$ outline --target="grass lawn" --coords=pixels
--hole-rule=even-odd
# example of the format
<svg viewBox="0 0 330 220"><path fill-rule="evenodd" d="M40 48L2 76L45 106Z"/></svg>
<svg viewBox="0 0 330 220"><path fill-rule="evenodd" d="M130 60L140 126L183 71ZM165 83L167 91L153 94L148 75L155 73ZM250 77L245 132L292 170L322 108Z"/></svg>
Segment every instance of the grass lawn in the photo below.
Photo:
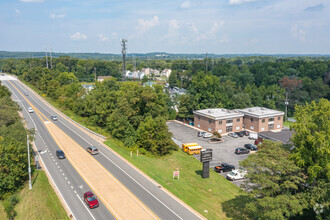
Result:
<svg viewBox="0 0 330 220"><path fill-rule="evenodd" d="M287 121L283 121L283 126L290 128L290 126L295 122Z"/></svg>
<svg viewBox="0 0 330 220"><path fill-rule="evenodd" d="M227 211L235 210L236 202L243 202L235 199L236 196L244 196L244 192L238 187L215 172L210 170L210 178L204 180L201 176L202 170L202 163L191 156L184 153L180 150L168 156L161 158L153 158L141 155L138 158L135 153L131 159L129 152L118 144L110 140L107 140L106 144L133 164L172 193L208 219L224 219L229 216L235 218L247 218L242 212L237 215L233 215L233 213L226 215ZM173 180L173 171L177 170L178 168L180 172L180 179ZM223 210L223 206L226 202L226 211Z"/></svg>
<svg viewBox="0 0 330 220"><path fill-rule="evenodd" d="M32 179L33 186L31 190L29 190L28 182L23 189L19 194L20 201L16 206L17 215L15 219L19 220L20 219L43 219L47 220L52 219L69 219L63 207L48 181L48 179L44 171L36 171ZM0 212L0 220L1 218L1 214Z"/></svg>
<svg viewBox="0 0 330 220"><path fill-rule="evenodd" d="M3 206L1 200L0 202L0 219L7 219L7 217Z"/></svg>

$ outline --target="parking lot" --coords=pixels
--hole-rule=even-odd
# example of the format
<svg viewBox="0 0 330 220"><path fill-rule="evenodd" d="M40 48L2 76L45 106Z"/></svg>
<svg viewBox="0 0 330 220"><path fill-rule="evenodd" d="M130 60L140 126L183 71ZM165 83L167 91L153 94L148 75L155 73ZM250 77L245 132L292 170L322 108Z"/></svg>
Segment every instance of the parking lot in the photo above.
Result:
<svg viewBox="0 0 330 220"><path fill-rule="evenodd" d="M241 147L248 143L253 144L255 140L250 140L247 136L235 138L227 136L223 136L222 139L225 141L216 143L209 143L210 138L197 137L197 132L200 130L190 126L174 121L167 122L170 132L172 133L176 143L181 147L181 143L192 143L196 142L205 149L213 149L213 158L210 164L210 168L214 169L215 166L221 163L227 163L235 166L236 170L239 166L239 161L243 160L247 158L248 154L236 155L234 152L236 148ZM240 185L243 180L238 180L233 182L237 185ZM199 160L200 156L196 155L195 157ZM219 175L223 175L225 177L227 173L223 173Z"/></svg>

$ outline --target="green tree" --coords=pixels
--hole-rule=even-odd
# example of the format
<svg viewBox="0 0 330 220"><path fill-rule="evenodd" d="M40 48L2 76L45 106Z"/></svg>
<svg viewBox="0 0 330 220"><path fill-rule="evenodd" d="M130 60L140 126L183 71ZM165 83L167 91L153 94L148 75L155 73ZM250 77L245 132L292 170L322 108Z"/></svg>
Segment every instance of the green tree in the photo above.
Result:
<svg viewBox="0 0 330 220"><path fill-rule="evenodd" d="M329 164L330 156L330 117L329 119L330 111L330 101L322 98L319 103L312 101L309 105L307 102L305 106L296 106L296 121L292 126L293 131L292 142L294 146L293 152L291 156L298 166L303 168L307 174L310 182L316 181L322 179L330 180L330 168Z"/></svg>
<svg viewBox="0 0 330 220"><path fill-rule="evenodd" d="M247 191L253 199L246 207L252 212L256 218L265 219L284 219L302 214L304 209L308 207L308 203L304 194L302 191L302 187L305 181L302 171L289 157L290 151L284 147L281 143L264 140L261 149L254 154L249 155L249 157L243 161L240 162L240 166L247 170L246 181L242 187Z"/></svg>

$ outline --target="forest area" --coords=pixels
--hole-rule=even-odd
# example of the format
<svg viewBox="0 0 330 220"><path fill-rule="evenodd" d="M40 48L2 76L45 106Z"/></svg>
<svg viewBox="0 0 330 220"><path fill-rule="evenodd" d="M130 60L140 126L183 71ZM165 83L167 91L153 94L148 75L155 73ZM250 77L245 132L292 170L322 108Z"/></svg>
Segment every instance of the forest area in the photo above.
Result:
<svg viewBox="0 0 330 220"><path fill-rule="evenodd" d="M45 95L80 116L88 118L92 123L106 129L109 135L122 141L129 149L138 150L143 153L160 156L165 155L176 149L166 125L167 120L176 118L181 119L193 118L193 111L199 109L220 107L232 109L256 106L265 107L284 111L285 106L284 102L287 95L289 103L288 110L288 116L294 116L294 105L303 105L314 100L318 102L322 98L329 99L330 93L329 87L330 81L330 58L307 58L245 57L191 60L139 60L135 63L129 61L127 65L128 70L147 68L162 70L169 67L172 71L168 81L170 87L186 88L187 94L171 97L168 91L161 85L143 87L141 81L131 81L121 82L122 72L122 61L113 61L82 59L67 57L54 58L46 64L46 58L10 59L0 60L1 71L16 75L22 80L31 84ZM89 92L82 88L81 82L95 82L95 76L112 76L112 79L99 83L95 83L94 89ZM174 111L174 106L178 107L178 112Z"/></svg>

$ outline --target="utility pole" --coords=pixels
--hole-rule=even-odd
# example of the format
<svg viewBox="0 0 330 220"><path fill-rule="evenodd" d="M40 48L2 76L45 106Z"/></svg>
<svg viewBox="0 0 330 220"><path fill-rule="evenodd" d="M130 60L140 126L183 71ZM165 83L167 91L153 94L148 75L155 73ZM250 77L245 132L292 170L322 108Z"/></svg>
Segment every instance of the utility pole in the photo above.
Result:
<svg viewBox="0 0 330 220"><path fill-rule="evenodd" d="M47 47L45 52L46 58L46 67L48 70L48 62L47 51Z"/></svg>
<svg viewBox="0 0 330 220"><path fill-rule="evenodd" d="M50 62L51 60L50 67L52 71L52 48L50 48Z"/></svg>
<svg viewBox="0 0 330 220"><path fill-rule="evenodd" d="M27 134L27 142L28 156L28 165L29 179L29 189L32 189L31 178L31 174L30 159L29 144L29 137Z"/></svg>
<svg viewBox="0 0 330 220"><path fill-rule="evenodd" d="M287 110L289 103L287 97L288 96L288 92L286 92L285 107L286 105L285 112L285 121L287 121Z"/></svg>
<svg viewBox="0 0 330 220"><path fill-rule="evenodd" d="M125 39L121 39L122 52L123 60L123 74L122 79L123 83L125 81L126 69L126 62L125 64L126 58L126 48L127 50L126 46L127 40Z"/></svg>
<svg viewBox="0 0 330 220"><path fill-rule="evenodd" d="M94 69L95 81L96 83L96 67L94 67Z"/></svg>
<svg viewBox="0 0 330 220"><path fill-rule="evenodd" d="M205 58L206 66L206 73L208 70L208 53L206 53L206 60Z"/></svg>

